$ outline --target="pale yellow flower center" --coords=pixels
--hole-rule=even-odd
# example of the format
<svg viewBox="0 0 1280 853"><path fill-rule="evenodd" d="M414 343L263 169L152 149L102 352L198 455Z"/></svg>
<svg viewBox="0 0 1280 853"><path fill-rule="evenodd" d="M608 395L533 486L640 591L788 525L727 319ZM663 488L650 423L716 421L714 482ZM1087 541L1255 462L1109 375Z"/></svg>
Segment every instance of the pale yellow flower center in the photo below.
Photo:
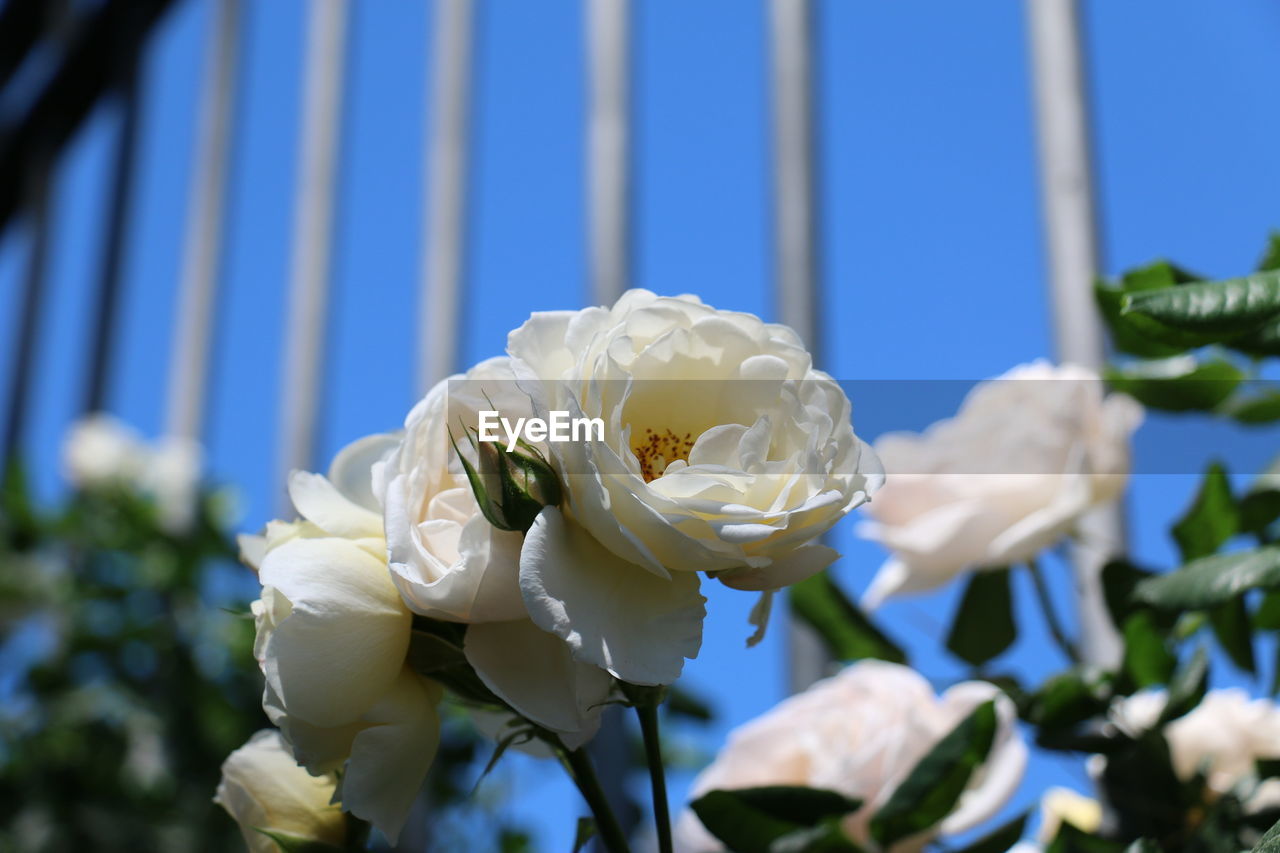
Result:
<svg viewBox="0 0 1280 853"><path fill-rule="evenodd" d="M692 433L686 432L682 436L674 432L669 428L665 428L660 432L656 432L651 428L647 428L633 439L632 450L639 464L645 482L650 482L662 476L668 465L677 460L687 461L695 440Z"/></svg>

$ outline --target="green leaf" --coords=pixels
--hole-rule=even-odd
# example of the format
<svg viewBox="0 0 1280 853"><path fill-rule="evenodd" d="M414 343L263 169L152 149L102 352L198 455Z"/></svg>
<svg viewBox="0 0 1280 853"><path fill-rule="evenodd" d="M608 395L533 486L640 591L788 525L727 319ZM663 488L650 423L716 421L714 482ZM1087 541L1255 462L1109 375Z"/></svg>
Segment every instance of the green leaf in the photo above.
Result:
<svg viewBox="0 0 1280 853"><path fill-rule="evenodd" d="M1052 730L1068 728L1105 710L1112 693L1106 674L1101 670L1083 667L1076 667L1049 678L1029 700L1023 714L1025 719L1043 729Z"/></svg>
<svg viewBox="0 0 1280 853"><path fill-rule="evenodd" d="M1023 813L959 850L955 853L1004 853L1012 847L1022 838L1029 815L1028 813Z"/></svg>
<svg viewBox="0 0 1280 853"><path fill-rule="evenodd" d="M1187 800L1183 785L1173 768L1167 743L1159 731L1149 731L1133 741L1128 749L1109 755L1101 777L1101 784L1105 798L1114 808L1120 823L1119 831L1130 837L1164 837L1178 831L1183 824L1183 811Z"/></svg>
<svg viewBox="0 0 1280 853"><path fill-rule="evenodd" d="M1255 271L1262 272L1280 269L1280 231L1272 231L1268 236L1266 246Z"/></svg>
<svg viewBox="0 0 1280 853"><path fill-rule="evenodd" d="M1147 609L1134 613L1125 623L1123 633L1125 642L1124 655L1124 668L1138 689L1167 683L1176 666L1176 658L1170 650L1163 634L1156 624L1154 614Z"/></svg>
<svg viewBox="0 0 1280 853"><path fill-rule="evenodd" d="M1271 829L1267 831L1259 841L1252 849L1253 853L1280 853L1280 823L1276 823Z"/></svg>
<svg viewBox="0 0 1280 853"><path fill-rule="evenodd" d="M732 792L738 799L758 812L802 826L812 826L828 818L841 818L859 809L863 803L835 791L797 786L763 786L746 789L739 789Z"/></svg>
<svg viewBox="0 0 1280 853"><path fill-rule="evenodd" d="M1189 563L1176 571L1140 582L1135 589L1135 598L1161 608L1172 609L1205 609L1228 602L1245 591L1256 588L1270 588L1280 586L1280 546L1269 546L1261 548L1206 557Z"/></svg>
<svg viewBox="0 0 1280 853"><path fill-rule="evenodd" d="M879 629L859 607L849 600L826 572L822 572L789 588L789 600L792 611L815 630L833 657L838 660L850 661L868 658L876 658L898 663L906 663L906 655L898 645Z"/></svg>
<svg viewBox="0 0 1280 853"><path fill-rule="evenodd" d="M994 703L989 701L980 705L923 757L871 819L870 833L883 847L939 823L954 807L974 771L988 755L998 726Z"/></svg>
<svg viewBox="0 0 1280 853"><path fill-rule="evenodd" d="M861 853L862 849L847 838L839 822L834 820L828 820L816 826L797 829L774 840L769 847L769 853Z"/></svg>
<svg viewBox="0 0 1280 853"><path fill-rule="evenodd" d="M1175 287L1127 294L1122 304L1122 316L1139 315L1175 331L1205 337L1207 342L1226 340L1254 329L1280 314L1280 271L1268 271L1240 278L1191 284Z"/></svg>
<svg viewBox="0 0 1280 853"><path fill-rule="evenodd" d="M1256 672L1250 617L1243 596L1222 604L1209 611L1209 620L1213 631L1220 645L1237 667L1251 674Z"/></svg>
<svg viewBox="0 0 1280 853"><path fill-rule="evenodd" d="M1099 280L1094 287L1095 302L1111 334L1112 341L1116 349L1122 352L1145 358L1162 358L1177 355L1186 351L1187 347L1167 344L1152 339L1142 331L1141 324L1136 324L1121 314L1124 295L1124 291L1112 288Z"/></svg>
<svg viewBox="0 0 1280 853"><path fill-rule="evenodd" d="M1183 562L1188 562L1214 553L1229 539L1239 531L1239 514L1225 468L1219 462L1212 462L1206 472L1197 495L1185 514L1172 528L1172 533L1181 551Z"/></svg>
<svg viewBox="0 0 1280 853"><path fill-rule="evenodd" d="M594 818L587 816L579 816L577 823L574 843L572 849L573 853L579 853L590 841L596 835L597 827Z"/></svg>
<svg viewBox="0 0 1280 853"><path fill-rule="evenodd" d="M711 722L714 718L714 713L710 705L706 701L689 690L677 684L668 686L666 697L665 707L670 714L698 722Z"/></svg>
<svg viewBox="0 0 1280 853"><path fill-rule="evenodd" d="M1240 531L1258 536L1264 536L1267 530L1280 516L1280 491L1268 489L1250 490L1239 501Z"/></svg>
<svg viewBox="0 0 1280 853"><path fill-rule="evenodd" d="M451 667L468 665L462 647L439 635L416 629L411 631L409 649L406 661L416 672L426 675Z"/></svg>
<svg viewBox="0 0 1280 853"><path fill-rule="evenodd" d="M1252 616L1254 628L1265 630L1275 630L1280 629L1280 591L1274 590L1267 593Z"/></svg>
<svg viewBox="0 0 1280 853"><path fill-rule="evenodd" d="M1107 368L1104 372L1105 379L1113 389L1130 395L1150 408L1177 412L1214 410L1230 396L1244 378L1244 374L1234 365L1221 359L1210 359L1198 364L1188 357L1172 363L1149 363L1131 366L1123 369Z"/></svg>
<svg viewBox="0 0 1280 853"><path fill-rule="evenodd" d="M1013 618L1009 568L1001 568L973 572L956 612L945 647L970 665L980 666L1005 651L1016 640L1017 628Z"/></svg>
<svg viewBox="0 0 1280 853"><path fill-rule="evenodd" d="M1141 581L1157 575L1153 572L1139 567L1125 560L1112 560L1102 567L1101 578L1105 603L1113 623L1117 629L1121 629L1131 614L1140 609L1132 600L1134 587Z"/></svg>
<svg viewBox="0 0 1280 853"><path fill-rule="evenodd" d="M837 819L857 810L861 804L832 791L783 786L711 791L693 802L690 806L706 828L730 849L742 853L775 853L774 843L833 818ZM836 851L856 848L827 847L819 849Z"/></svg>
<svg viewBox="0 0 1280 853"><path fill-rule="evenodd" d="M1204 648L1199 646L1188 661L1177 670L1170 681L1166 703L1158 719L1158 727L1187 713L1199 704L1207 690L1209 669L1208 656Z"/></svg>

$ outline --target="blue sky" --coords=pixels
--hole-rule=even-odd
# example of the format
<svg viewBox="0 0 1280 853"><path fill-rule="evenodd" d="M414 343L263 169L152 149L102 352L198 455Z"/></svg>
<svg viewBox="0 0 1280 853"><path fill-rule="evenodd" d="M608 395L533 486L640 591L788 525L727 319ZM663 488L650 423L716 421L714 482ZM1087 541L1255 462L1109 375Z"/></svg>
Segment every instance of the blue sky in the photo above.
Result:
<svg viewBox="0 0 1280 853"><path fill-rule="evenodd" d="M1051 353L1023 10L1018 0L824 0L819 48L826 371L848 379L978 379ZM1277 160L1280 7L1263 0L1212 3L1207 0L1085 2L1105 264L1110 273L1164 256L1212 276L1250 269L1269 229L1280 226L1280 164ZM765 5L741 0L639 0L635 4L635 282L663 293L694 292L718 307L772 314ZM576 307L585 300L582 8L575 0L488 0L479 11L469 293L463 340L468 362L502 351L506 332L533 310ZM354 5L320 458L362 434L396 427L413 401L414 345L430 3L367 0ZM263 523L275 502L271 491L304 34L302 0L247 3L247 34L218 351L208 435L212 475L239 488L248 529ZM143 152L110 408L151 435L161 424L209 0L187 0L166 18L148 56ZM57 495L57 441L75 412L87 357L88 297L97 257L115 117L101 111L76 139L58 175L54 256L29 431L29 455L42 495ZM720 715L704 742L713 750L728 729L766 710L784 693L782 631L749 652L743 648L750 597L714 587L703 652L687 669L690 685L712 699ZM886 606L883 624L913 650L918 667L941 685L963 673L938 651L959 589ZM1173 560L1164 525L1186 504L1194 477L1136 477L1129 497L1136 553L1158 565ZM514 775L518 814L535 824L550 849L565 849L572 833L567 786L519 764ZM1002 664L1040 674L1059 664L1019 582L1024 637ZM22 269L21 231L0 240L0 328L12 335L15 286ZM883 555L852 538L848 524L839 533L841 580L854 592L864 585ZM1027 805L1046 784L1084 784L1074 765L1045 758L1035 762L1013 807ZM1061 569L1054 584L1067 601Z"/></svg>

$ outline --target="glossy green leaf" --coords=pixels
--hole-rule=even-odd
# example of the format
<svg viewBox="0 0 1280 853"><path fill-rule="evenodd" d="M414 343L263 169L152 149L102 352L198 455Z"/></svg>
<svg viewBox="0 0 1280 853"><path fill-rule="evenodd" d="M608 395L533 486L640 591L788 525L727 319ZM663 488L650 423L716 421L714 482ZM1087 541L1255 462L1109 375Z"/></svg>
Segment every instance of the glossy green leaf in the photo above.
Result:
<svg viewBox="0 0 1280 853"><path fill-rule="evenodd" d="M1167 683L1176 666L1177 659L1169 649L1164 634L1156 624L1154 614L1149 610L1140 610L1126 620L1123 631L1124 645L1123 665L1134 684L1139 689Z"/></svg>
<svg viewBox="0 0 1280 853"><path fill-rule="evenodd" d="M1126 750L1109 755L1101 779L1103 794L1114 808L1120 825L1117 830L1131 837L1165 837L1177 831L1183 824L1187 795L1182 782L1174 770L1167 743L1159 731L1150 731L1133 741Z"/></svg>
<svg viewBox="0 0 1280 853"><path fill-rule="evenodd" d="M1117 629L1121 629L1131 614L1143 607L1132 600L1134 588L1140 582L1157 574L1125 560L1111 560L1103 567L1101 577L1105 603L1112 621Z"/></svg>
<svg viewBox="0 0 1280 853"><path fill-rule="evenodd" d="M1025 705L1023 717L1044 730L1056 730L1069 728L1105 710L1111 693L1107 674L1101 670L1087 667L1077 667L1050 677L1032 696Z"/></svg>
<svg viewBox="0 0 1280 853"><path fill-rule="evenodd" d="M900 663L906 663L906 655L898 645L878 628L864 612L844 594L825 571L790 587L789 602L793 613L814 628L833 657L838 660L849 661L874 658Z"/></svg>
<svg viewBox="0 0 1280 853"><path fill-rule="evenodd" d="M1022 838L1029 815L1023 813L955 852L958 853L1004 853L1014 846Z"/></svg>
<svg viewBox="0 0 1280 853"><path fill-rule="evenodd" d="M1207 336L1209 340L1227 340L1255 329L1280 314L1280 271L1273 270L1235 279L1189 284L1176 287L1127 294L1122 305L1122 316L1139 315L1178 332Z"/></svg>
<svg viewBox="0 0 1280 853"><path fill-rule="evenodd" d="M957 610L946 642L947 649L971 665L980 666L1000 654L1012 645L1017 635L1017 627L1014 623L1009 568L972 572Z"/></svg>
<svg viewBox="0 0 1280 853"><path fill-rule="evenodd" d="M1251 625L1251 621L1243 596L1217 606L1209 611L1209 620L1214 634L1220 645L1237 667L1251 674L1256 672Z"/></svg>
<svg viewBox="0 0 1280 853"><path fill-rule="evenodd" d="M1253 615L1253 624L1255 628L1266 630L1275 630L1280 629L1280 590L1272 590L1265 595Z"/></svg>
<svg viewBox="0 0 1280 853"><path fill-rule="evenodd" d="M729 849L743 853L774 853L795 843L797 831L818 826L831 819L838 819L858 809L862 803L831 791L785 786L772 786L751 789L710 791L690 805L707 830L727 845ZM836 851L856 848L827 846L818 849ZM774 845L789 837L779 848ZM805 848L790 847L796 851Z"/></svg>
<svg viewBox="0 0 1280 853"><path fill-rule="evenodd" d="M1268 236L1265 248L1256 268L1257 272L1263 272L1280 269L1280 231L1272 231Z"/></svg>
<svg viewBox="0 0 1280 853"><path fill-rule="evenodd" d="M1206 609L1229 601L1249 589L1280 587L1280 546L1268 546L1258 549L1211 556L1194 561L1173 572L1140 582L1135 589L1135 598L1161 608L1178 609Z"/></svg>
<svg viewBox="0 0 1280 853"><path fill-rule="evenodd" d="M1212 359L1201 363L1180 360L1174 365L1135 365L1123 369L1109 368L1104 371L1105 378L1113 389L1130 395L1150 408L1168 411L1212 411L1221 405L1235 390L1245 376L1237 367L1221 359Z"/></svg>
<svg viewBox="0 0 1280 853"><path fill-rule="evenodd" d="M1163 724L1182 716L1198 705L1205 695L1208 685L1209 666L1208 655L1203 647L1198 647L1188 661L1176 670L1170 682L1165 706L1159 717L1159 724Z"/></svg>
<svg viewBox="0 0 1280 853"><path fill-rule="evenodd" d="M1252 849L1252 853L1280 853L1280 821L1269 829Z"/></svg>
<svg viewBox="0 0 1280 853"><path fill-rule="evenodd" d="M1228 539L1239 531L1239 514L1227 473L1220 463L1213 461L1206 472L1198 492L1188 510L1172 528L1172 534L1180 549L1184 563L1215 553Z"/></svg>
<svg viewBox="0 0 1280 853"><path fill-rule="evenodd" d="M800 828L773 840L769 847L769 853L861 853L862 849L847 838L839 822L835 820L828 820L816 826Z"/></svg>
<svg viewBox="0 0 1280 853"><path fill-rule="evenodd" d="M1258 536L1266 535L1267 530L1280 516L1280 491L1266 489L1249 491L1239 500L1240 531Z"/></svg>
<svg viewBox="0 0 1280 853"><path fill-rule="evenodd" d="M952 811L975 769L984 761L992 746L997 726L997 718L994 703L990 701L981 704L923 757L871 819L870 833L884 847L936 824Z"/></svg>
<svg viewBox="0 0 1280 853"><path fill-rule="evenodd" d="M1280 392L1267 390L1263 392L1231 399L1221 407L1221 412L1240 423L1251 425L1270 424L1280 419Z"/></svg>

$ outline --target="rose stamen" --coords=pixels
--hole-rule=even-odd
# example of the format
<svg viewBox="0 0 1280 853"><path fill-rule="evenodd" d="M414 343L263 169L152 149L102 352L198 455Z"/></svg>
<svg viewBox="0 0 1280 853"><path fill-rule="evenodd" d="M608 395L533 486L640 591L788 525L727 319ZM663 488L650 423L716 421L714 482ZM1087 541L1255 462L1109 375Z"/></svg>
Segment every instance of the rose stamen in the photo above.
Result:
<svg viewBox="0 0 1280 853"><path fill-rule="evenodd" d="M668 428L659 433L650 428L646 428L640 441L631 447L639 464L642 476L646 483L650 482L662 476L668 466L676 460L688 461L688 457L694 443L692 434L687 432L681 437Z"/></svg>

